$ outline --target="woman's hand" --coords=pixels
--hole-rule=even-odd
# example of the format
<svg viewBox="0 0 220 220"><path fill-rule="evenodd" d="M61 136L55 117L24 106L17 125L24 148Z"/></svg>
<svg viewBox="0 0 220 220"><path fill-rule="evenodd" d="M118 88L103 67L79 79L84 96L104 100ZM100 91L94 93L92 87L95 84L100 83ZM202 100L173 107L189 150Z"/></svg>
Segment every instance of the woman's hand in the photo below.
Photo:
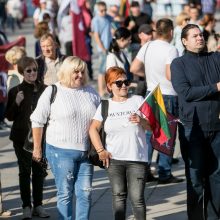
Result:
<svg viewBox="0 0 220 220"><path fill-rule="evenodd" d="M32 159L37 162L40 162L42 158L42 152L41 148L35 148L34 146L33 154L32 155Z"/></svg>
<svg viewBox="0 0 220 220"><path fill-rule="evenodd" d="M19 91L16 96L16 97L15 101L18 106L19 106L21 102L22 102L24 98L24 94L23 91Z"/></svg>
<svg viewBox="0 0 220 220"><path fill-rule="evenodd" d="M109 166L109 159L113 158L112 157L111 153L104 149L103 148L103 152L102 150L99 154L98 152L99 158L103 163L103 164L107 169Z"/></svg>
<svg viewBox="0 0 220 220"><path fill-rule="evenodd" d="M140 124L145 130L149 130L151 131L152 129L148 120L139 116L138 114L134 113L129 117L129 121L132 123Z"/></svg>
<svg viewBox="0 0 220 220"><path fill-rule="evenodd" d="M139 115L135 113L132 113L129 118L129 120L132 124L133 123L139 124L141 121L141 119Z"/></svg>

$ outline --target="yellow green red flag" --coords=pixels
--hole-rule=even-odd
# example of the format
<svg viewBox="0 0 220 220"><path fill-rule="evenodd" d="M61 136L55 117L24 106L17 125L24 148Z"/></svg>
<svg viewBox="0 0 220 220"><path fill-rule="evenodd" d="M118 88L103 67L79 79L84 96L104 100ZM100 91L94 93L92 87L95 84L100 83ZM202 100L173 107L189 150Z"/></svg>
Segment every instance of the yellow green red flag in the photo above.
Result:
<svg viewBox="0 0 220 220"><path fill-rule="evenodd" d="M155 140L162 145L163 144L168 141L171 137L170 128L169 130L167 114L162 94L159 85L153 90L153 91L149 93L142 104L139 109L146 117L148 119L151 126L154 137Z"/></svg>

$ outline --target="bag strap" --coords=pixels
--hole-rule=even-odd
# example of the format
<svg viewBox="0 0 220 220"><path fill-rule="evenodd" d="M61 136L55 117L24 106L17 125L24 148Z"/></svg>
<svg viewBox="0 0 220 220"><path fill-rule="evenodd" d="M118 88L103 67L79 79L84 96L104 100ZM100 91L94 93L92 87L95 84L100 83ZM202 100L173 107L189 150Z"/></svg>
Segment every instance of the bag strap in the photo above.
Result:
<svg viewBox="0 0 220 220"><path fill-rule="evenodd" d="M101 114L103 118L102 125L101 134L103 147L105 148L106 138L106 133L104 131L104 124L106 120L108 115L109 101L107 100L101 100Z"/></svg>
<svg viewBox="0 0 220 220"><path fill-rule="evenodd" d="M52 86L52 91L50 99L50 105L54 102L56 97L57 91L57 86L54 84L50 85Z"/></svg>
<svg viewBox="0 0 220 220"><path fill-rule="evenodd" d="M101 100L101 114L103 118L103 121L102 122L104 126L105 120L106 120L108 115L108 111L109 101L107 100Z"/></svg>
<svg viewBox="0 0 220 220"><path fill-rule="evenodd" d="M146 53L148 49L151 42L152 41L149 41L147 46L146 47L144 54L144 65L145 67L145 63Z"/></svg>

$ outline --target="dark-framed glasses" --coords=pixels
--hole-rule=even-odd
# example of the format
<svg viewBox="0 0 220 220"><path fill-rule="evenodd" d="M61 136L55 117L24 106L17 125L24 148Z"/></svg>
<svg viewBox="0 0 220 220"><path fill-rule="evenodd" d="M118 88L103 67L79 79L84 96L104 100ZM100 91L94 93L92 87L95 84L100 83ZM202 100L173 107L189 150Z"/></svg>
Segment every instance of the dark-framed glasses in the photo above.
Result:
<svg viewBox="0 0 220 220"><path fill-rule="evenodd" d="M32 68L25 70L27 73L31 73L33 70L33 72L37 72L37 68L33 68L31 69Z"/></svg>
<svg viewBox="0 0 220 220"><path fill-rule="evenodd" d="M112 83L116 84L117 87L120 88L124 85L123 84L126 86L129 86L131 82L128 80L118 80Z"/></svg>

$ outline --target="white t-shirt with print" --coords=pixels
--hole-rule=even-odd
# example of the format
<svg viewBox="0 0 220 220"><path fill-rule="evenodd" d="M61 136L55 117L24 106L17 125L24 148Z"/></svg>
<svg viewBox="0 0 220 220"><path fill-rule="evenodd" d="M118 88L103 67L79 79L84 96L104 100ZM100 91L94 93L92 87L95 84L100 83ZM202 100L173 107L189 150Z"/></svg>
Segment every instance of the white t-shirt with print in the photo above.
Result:
<svg viewBox="0 0 220 220"><path fill-rule="evenodd" d="M148 162L148 149L146 141L145 131L142 126L134 123L129 122L129 117L132 113L136 112L142 103L144 99L140 96L134 95L123 102L116 102L109 98L109 103L108 116L106 120L104 125L104 129L106 133L106 149L112 154L112 158L118 160ZM101 113L101 106L100 104L93 118L98 121L102 121L103 119ZM142 116L139 111L136 113Z"/></svg>
<svg viewBox="0 0 220 220"><path fill-rule="evenodd" d="M176 48L168 42L160 40L155 40L150 42L143 45L139 51L136 57L139 60L144 63L145 67L145 72L148 90L151 91L160 83L160 87L162 94L167 95L177 95L172 86L171 81L169 81L166 77L166 66L167 64L171 64L174 58L178 57L178 52Z"/></svg>

